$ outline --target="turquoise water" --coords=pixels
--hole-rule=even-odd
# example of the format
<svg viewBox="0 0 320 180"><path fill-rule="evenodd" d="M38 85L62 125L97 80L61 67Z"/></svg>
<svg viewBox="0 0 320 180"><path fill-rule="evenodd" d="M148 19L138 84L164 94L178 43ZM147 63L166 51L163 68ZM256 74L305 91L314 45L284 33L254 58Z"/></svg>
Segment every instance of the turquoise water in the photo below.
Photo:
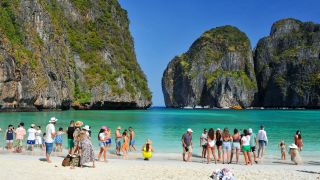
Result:
<svg viewBox="0 0 320 180"><path fill-rule="evenodd" d="M241 111L227 110L197 110L163 109L157 109L130 111L69 111L47 112L0 113L0 127L4 130L9 123L16 126L22 121L28 126L33 123L41 125L43 130L50 117L54 116L59 119L56 128L60 127L64 128L68 126L70 120L80 120L92 127L93 139L94 146L98 147L97 134L99 128L103 125L110 127L114 131L116 127L120 125L124 129L132 126L136 132L137 147L140 148L147 138L152 138L156 151L161 152L181 152L181 137L188 127L194 129L193 138L195 147L194 152L200 154L199 137L201 135L203 128L218 128L222 129L227 126L232 132L234 128L242 129L247 128L253 128L254 132L257 132L260 124L264 124L270 141L268 148L268 154L274 154L278 155L277 149L277 145L282 138L288 144L293 143L293 136L296 130L300 129L302 133L304 145L304 153L309 154L316 154L320 155L320 143L319 139L320 131L320 111L316 110L245 110ZM0 138L2 139L0 145L4 144L3 132ZM66 135L64 141L64 146L66 146Z"/></svg>

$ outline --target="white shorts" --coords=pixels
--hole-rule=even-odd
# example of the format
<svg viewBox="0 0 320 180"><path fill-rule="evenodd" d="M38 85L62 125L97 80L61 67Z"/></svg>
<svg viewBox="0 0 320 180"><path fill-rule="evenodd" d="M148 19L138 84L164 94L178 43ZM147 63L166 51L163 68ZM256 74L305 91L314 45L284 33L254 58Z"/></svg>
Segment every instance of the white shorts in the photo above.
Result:
<svg viewBox="0 0 320 180"><path fill-rule="evenodd" d="M39 135L39 137L36 137L36 141L35 144L40 145L42 144L42 139Z"/></svg>

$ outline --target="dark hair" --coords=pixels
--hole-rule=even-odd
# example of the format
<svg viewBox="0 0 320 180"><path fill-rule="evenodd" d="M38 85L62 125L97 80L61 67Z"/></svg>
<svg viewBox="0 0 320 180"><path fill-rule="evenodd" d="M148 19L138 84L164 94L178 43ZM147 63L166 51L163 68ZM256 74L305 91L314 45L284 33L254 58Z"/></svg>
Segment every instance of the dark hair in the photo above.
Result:
<svg viewBox="0 0 320 180"><path fill-rule="evenodd" d="M132 129L131 125L129 128L130 129Z"/></svg>
<svg viewBox="0 0 320 180"><path fill-rule="evenodd" d="M301 133L300 130L297 130L296 132L296 136L297 135Z"/></svg>
<svg viewBox="0 0 320 180"><path fill-rule="evenodd" d="M262 125L261 124L260 129L263 129L264 127L264 125Z"/></svg>
<svg viewBox="0 0 320 180"><path fill-rule="evenodd" d="M43 136L46 136L46 133L43 133Z"/></svg>
<svg viewBox="0 0 320 180"><path fill-rule="evenodd" d="M99 133L98 134L98 139L100 142L100 135L99 137L100 133L103 133L104 131L104 129L100 129Z"/></svg>
<svg viewBox="0 0 320 180"><path fill-rule="evenodd" d="M234 134L237 134L239 132L238 129L235 128L234 130Z"/></svg>
<svg viewBox="0 0 320 180"><path fill-rule="evenodd" d="M71 119L70 124L74 124L74 120L72 120Z"/></svg>
<svg viewBox="0 0 320 180"><path fill-rule="evenodd" d="M248 130L246 129L244 129L243 132L245 136L249 135Z"/></svg>
<svg viewBox="0 0 320 180"><path fill-rule="evenodd" d="M18 125L23 126L24 126L24 123L22 122Z"/></svg>
<svg viewBox="0 0 320 180"><path fill-rule="evenodd" d="M223 133L223 138L228 137L230 137L229 129L228 128L224 128Z"/></svg>
<svg viewBox="0 0 320 180"><path fill-rule="evenodd" d="M207 131L206 127L205 129L204 127L203 131Z"/></svg>
<svg viewBox="0 0 320 180"><path fill-rule="evenodd" d="M214 129L212 128L210 128L208 132L208 135L212 141L214 138Z"/></svg>
<svg viewBox="0 0 320 180"><path fill-rule="evenodd" d="M41 126L38 126L39 129L41 129Z"/></svg>
<svg viewBox="0 0 320 180"><path fill-rule="evenodd" d="M8 124L8 128L12 127L14 126L10 124L9 126Z"/></svg>
<svg viewBox="0 0 320 180"><path fill-rule="evenodd" d="M63 128L61 127L60 126L59 131L63 131Z"/></svg>
<svg viewBox="0 0 320 180"><path fill-rule="evenodd" d="M124 131L122 135L124 136L128 135L127 134L126 130L125 133Z"/></svg>
<svg viewBox="0 0 320 180"><path fill-rule="evenodd" d="M298 136L298 139L302 139L302 137L300 133Z"/></svg>
<svg viewBox="0 0 320 180"><path fill-rule="evenodd" d="M150 144L148 142L146 145L146 151L148 152L150 148Z"/></svg>
<svg viewBox="0 0 320 180"><path fill-rule="evenodd" d="M218 131L217 129L216 134L216 139L220 141L221 139L221 131Z"/></svg>

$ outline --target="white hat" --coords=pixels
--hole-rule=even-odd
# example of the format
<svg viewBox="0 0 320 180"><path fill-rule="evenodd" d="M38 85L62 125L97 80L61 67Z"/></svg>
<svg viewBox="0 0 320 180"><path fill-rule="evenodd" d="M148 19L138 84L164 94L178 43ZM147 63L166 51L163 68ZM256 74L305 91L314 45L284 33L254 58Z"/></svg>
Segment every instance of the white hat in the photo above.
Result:
<svg viewBox="0 0 320 180"><path fill-rule="evenodd" d="M122 127L118 126L117 129L121 130L121 128Z"/></svg>
<svg viewBox="0 0 320 180"><path fill-rule="evenodd" d="M59 120L54 117L51 117L50 121L49 122L49 123L53 123Z"/></svg>
<svg viewBox="0 0 320 180"><path fill-rule="evenodd" d="M218 128L217 127L217 131L220 131L222 129Z"/></svg>
<svg viewBox="0 0 320 180"><path fill-rule="evenodd" d="M298 147L294 144L292 144L288 147L294 149L298 149Z"/></svg>
<svg viewBox="0 0 320 180"><path fill-rule="evenodd" d="M31 124L30 127L34 128L35 126L35 124Z"/></svg>
<svg viewBox="0 0 320 180"><path fill-rule="evenodd" d="M252 128L249 128L248 131L249 133L253 133L253 132Z"/></svg>
<svg viewBox="0 0 320 180"><path fill-rule="evenodd" d="M90 131L90 127L87 125L86 125L81 129L88 131Z"/></svg>
<svg viewBox="0 0 320 180"><path fill-rule="evenodd" d="M188 127L187 132L193 132L191 128L189 128Z"/></svg>

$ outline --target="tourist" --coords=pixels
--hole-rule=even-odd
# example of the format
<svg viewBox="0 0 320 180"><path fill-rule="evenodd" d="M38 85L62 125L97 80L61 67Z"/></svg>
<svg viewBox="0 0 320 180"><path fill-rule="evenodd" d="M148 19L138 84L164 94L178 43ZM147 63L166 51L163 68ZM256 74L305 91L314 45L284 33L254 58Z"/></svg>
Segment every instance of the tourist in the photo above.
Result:
<svg viewBox="0 0 320 180"><path fill-rule="evenodd" d="M240 141L241 139L240 134L238 130L238 129L235 128L234 131L234 135L232 137L233 140L232 147L230 162L231 163L232 163L233 155L234 155L234 151L236 151L236 163L237 165L239 161L240 145Z"/></svg>
<svg viewBox="0 0 320 180"><path fill-rule="evenodd" d="M207 162L209 165L210 161L210 150L211 152L211 153L214 159L216 165L217 161L217 158L215 152L215 148L216 142L215 133L213 128L210 128L207 136Z"/></svg>
<svg viewBox="0 0 320 180"><path fill-rule="evenodd" d="M245 129L243 132L244 136L241 139L242 145L241 143L241 148L244 155L245 161L245 165L251 164L252 166L252 163L250 155L251 146L250 145L250 135L248 131L248 130Z"/></svg>
<svg viewBox="0 0 320 180"><path fill-rule="evenodd" d="M121 148L121 144L122 136L120 131L121 129L120 125L119 128L118 126L115 132L115 136L116 150L116 155L120 155Z"/></svg>
<svg viewBox="0 0 320 180"><path fill-rule="evenodd" d="M28 151L30 144L31 146L31 151L35 150L34 149L34 147L36 139L36 134L37 130L35 128L35 124L31 124L30 128L27 130L28 134L27 141L27 148L26 148Z"/></svg>
<svg viewBox="0 0 320 180"><path fill-rule="evenodd" d="M89 126L85 125L87 126L83 127L81 133L80 131L79 142L80 160L80 167L83 168L83 165L87 163L92 162L93 164L93 168L95 168L95 156L93 146L90 137L87 135L89 131L90 131Z"/></svg>
<svg viewBox="0 0 320 180"><path fill-rule="evenodd" d="M7 145L7 149L10 151L12 150L13 146L14 133L14 129L13 125L10 124L6 130L5 135L5 137Z"/></svg>
<svg viewBox="0 0 320 180"><path fill-rule="evenodd" d="M294 144L292 144L288 147L290 148L289 153L291 157L291 161L294 162L295 166L296 165L300 164L301 160L301 158L299 154L298 146Z"/></svg>
<svg viewBox="0 0 320 180"><path fill-rule="evenodd" d="M279 147L281 150L281 160L286 160L286 145L284 141L283 140L279 143Z"/></svg>
<svg viewBox="0 0 320 180"><path fill-rule="evenodd" d="M57 133L55 137L55 142L56 146L55 148L55 152L59 152L58 148L60 147L60 152L62 152L62 149L63 137L62 137L64 133L63 130L63 129L64 128L60 127L58 132Z"/></svg>
<svg viewBox="0 0 320 180"><path fill-rule="evenodd" d="M103 153L104 158L104 162L107 162L107 155L106 157L107 149L106 145L107 137L107 133L108 135L107 128L104 126L102 126L99 132L98 137L100 149L100 151L98 155L98 160L99 162L102 155Z"/></svg>
<svg viewBox="0 0 320 180"><path fill-rule="evenodd" d="M74 136L73 136L75 129L74 122L72 119L70 122L70 126L66 128L66 131L68 139L68 149L70 155L72 152L73 147L74 149Z"/></svg>
<svg viewBox="0 0 320 180"><path fill-rule="evenodd" d="M122 135L123 139L122 149L121 147L123 154L123 159L127 159L128 152L129 148L129 139L128 135L126 131L124 131Z"/></svg>
<svg viewBox="0 0 320 180"><path fill-rule="evenodd" d="M181 141L182 141L183 151L183 161L187 162L191 162L192 150L193 146L192 139L192 131L193 133L192 129L188 128L186 133L184 134L183 135ZM188 153L188 157L186 161L185 157L185 154Z"/></svg>
<svg viewBox="0 0 320 180"><path fill-rule="evenodd" d="M222 142L223 140L222 147L222 151L223 153L222 158L223 164L225 163L225 159L228 164L230 163L231 149L232 138L229 132L228 128L224 128L222 135Z"/></svg>
<svg viewBox="0 0 320 180"><path fill-rule="evenodd" d="M208 138L207 140L208 135L206 127L203 131L203 132L200 137L200 148L202 148L202 157L201 155L202 159L202 162L204 162L205 157L206 159L207 147Z"/></svg>
<svg viewBox="0 0 320 180"><path fill-rule="evenodd" d="M149 160L152 156L153 149L152 144L152 142L149 138L143 146L142 149L142 154L145 161Z"/></svg>
<svg viewBox="0 0 320 180"><path fill-rule="evenodd" d="M129 150L132 151L132 150L136 151L135 145L135 141L134 136L135 138L135 133L132 128L133 127L129 127L129 133L130 131L129 135L130 141L130 146Z"/></svg>
<svg viewBox="0 0 320 180"><path fill-rule="evenodd" d="M108 127L107 130L109 136L106 143L108 148L110 148L112 145L112 135L111 128Z"/></svg>
<svg viewBox="0 0 320 180"><path fill-rule="evenodd" d="M266 147L268 143L268 140L266 132L264 129L264 126L262 125L261 124L260 129L258 133L258 140L259 144L258 153L258 158L263 158L264 153L265 149L265 145ZM261 151L261 155L260 153Z"/></svg>
<svg viewBox="0 0 320 180"><path fill-rule="evenodd" d="M222 159L221 154L222 156L221 150L222 152L222 133L220 129L221 128L217 128L216 135L216 144L218 152L218 161L221 161Z"/></svg>
<svg viewBox="0 0 320 180"><path fill-rule="evenodd" d="M52 161L50 159L51 154L53 150L53 144L55 135L56 137L55 125L58 120L54 117L52 117L49 122L49 123L46 127L46 135L45 139L46 153L46 159L48 163L51 163Z"/></svg>
<svg viewBox="0 0 320 180"><path fill-rule="evenodd" d="M36 138L36 142L35 143L37 147L42 149L42 140L41 133L42 135L41 126L37 126L36 129L36 133L35 134Z"/></svg>
<svg viewBox="0 0 320 180"><path fill-rule="evenodd" d="M16 134L15 149L16 147L15 151L18 153L21 153L22 151L23 143L26 135L26 131L24 127L24 123L22 122L21 122L15 132Z"/></svg>
<svg viewBox="0 0 320 180"><path fill-rule="evenodd" d="M302 136L300 130L297 130L295 136L294 137L294 141L300 151L302 151L303 144L302 141Z"/></svg>
<svg viewBox="0 0 320 180"><path fill-rule="evenodd" d="M258 163L256 153L256 144L258 144L257 136L256 135L250 127L248 131L250 135L250 140L251 152L253 153L254 161L256 164Z"/></svg>
<svg viewBox="0 0 320 180"><path fill-rule="evenodd" d="M75 129L73 134L74 142L74 147L71 154L73 157L75 153L76 154L77 154L79 149L79 138L81 130L81 125L82 127L83 123L82 121L77 121L75 124Z"/></svg>

